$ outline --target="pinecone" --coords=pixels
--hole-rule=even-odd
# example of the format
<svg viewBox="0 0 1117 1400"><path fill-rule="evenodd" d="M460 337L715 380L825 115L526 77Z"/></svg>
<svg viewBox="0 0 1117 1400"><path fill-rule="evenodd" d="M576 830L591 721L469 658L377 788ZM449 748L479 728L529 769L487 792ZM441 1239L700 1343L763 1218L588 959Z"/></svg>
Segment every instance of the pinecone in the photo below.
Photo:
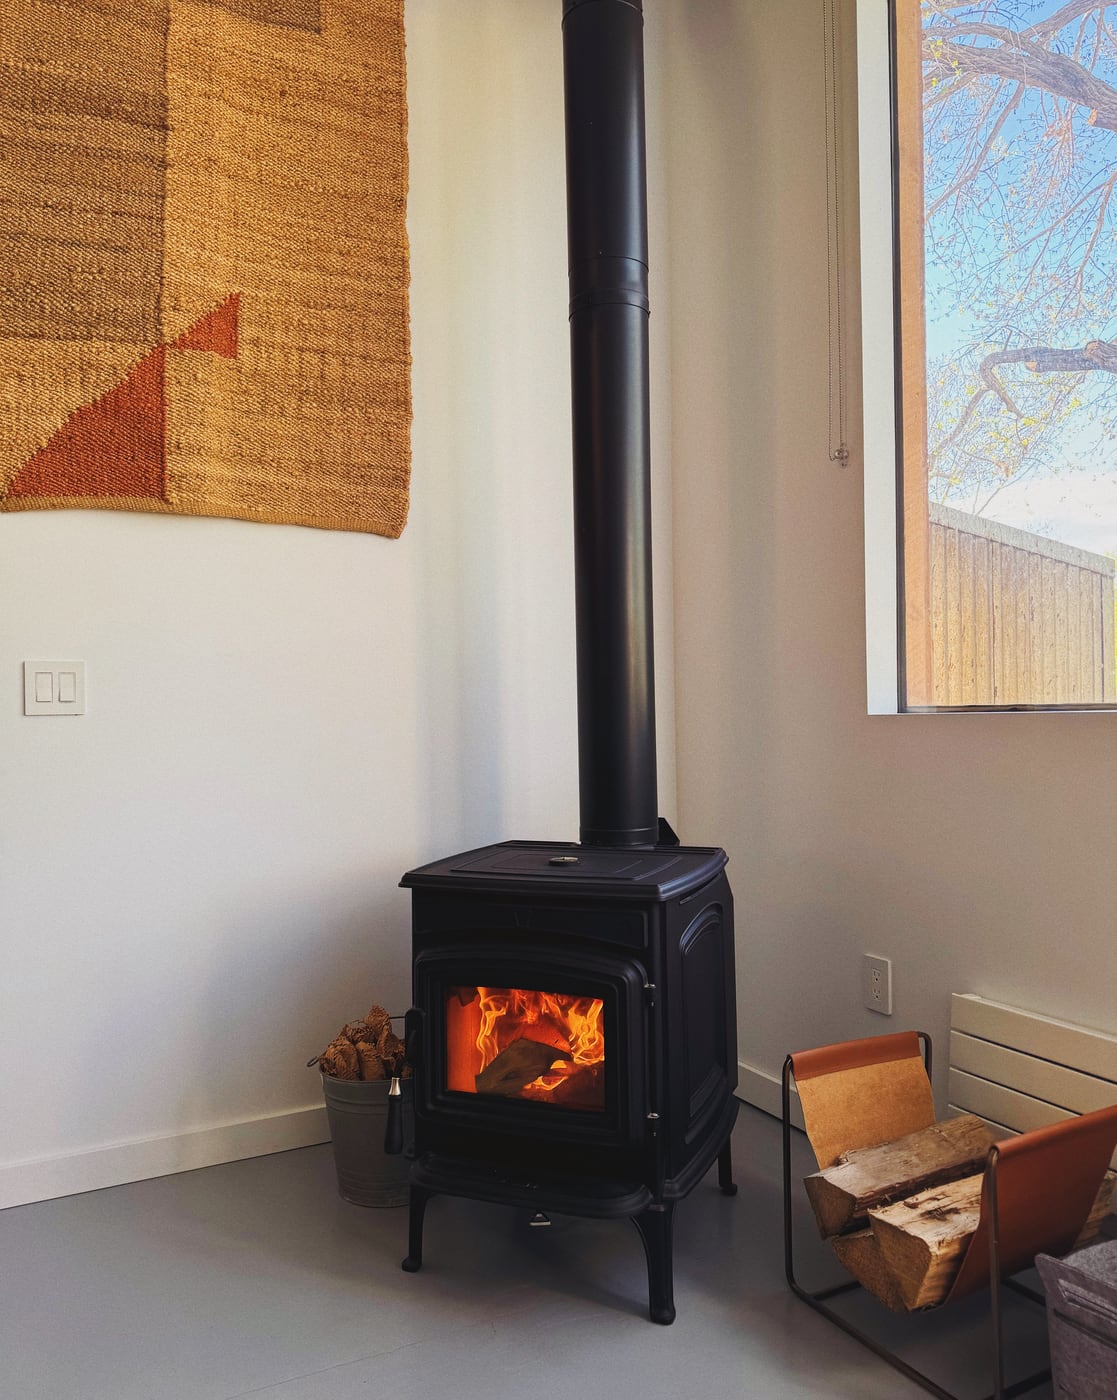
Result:
<svg viewBox="0 0 1117 1400"><path fill-rule="evenodd" d="M358 1042L355 1047L360 1069L360 1078L365 1081L382 1081L388 1077L384 1063L376 1047L366 1042Z"/></svg>
<svg viewBox="0 0 1117 1400"><path fill-rule="evenodd" d="M391 1024L391 1017L383 1007L375 1004L370 1008L365 1019L369 1032L365 1038L370 1044L379 1044L385 1032L390 1032Z"/></svg>
<svg viewBox="0 0 1117 1400"><path fill-rule="evenodd" d="M364 1020L346 1024L339 1035L355 1045L362 1042L371 1044L376 1042L377 1034Z"/></svg>
<svg viewBox="0 0 1117 1400"><path fill-rule="evenodd" d="M392 1030L389 1023L376 1043L377 1051L392 1075L400 1073L405 1048L404 1043Z"/></svg>
<svg viewBox="0 0 1117 1400"><path fill-rule="evenodd" d="M340 1035L330 1044L319 1058L319 1066L323 1073L342 1080L356 1080L360 1078L360 1070L357 1052L352 1043Z"/></svg>

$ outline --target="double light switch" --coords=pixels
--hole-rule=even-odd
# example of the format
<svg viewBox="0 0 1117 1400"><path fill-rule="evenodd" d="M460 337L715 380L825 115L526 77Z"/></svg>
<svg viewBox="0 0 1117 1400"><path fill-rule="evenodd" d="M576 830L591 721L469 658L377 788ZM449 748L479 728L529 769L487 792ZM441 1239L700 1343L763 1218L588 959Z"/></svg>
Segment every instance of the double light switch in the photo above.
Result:
<svg viewBox="0 0 1117 1400"><path fill-rule="evenodd" d="M79 715L85 713L85 661L25 660L24 664L24 715Z"/></svg>

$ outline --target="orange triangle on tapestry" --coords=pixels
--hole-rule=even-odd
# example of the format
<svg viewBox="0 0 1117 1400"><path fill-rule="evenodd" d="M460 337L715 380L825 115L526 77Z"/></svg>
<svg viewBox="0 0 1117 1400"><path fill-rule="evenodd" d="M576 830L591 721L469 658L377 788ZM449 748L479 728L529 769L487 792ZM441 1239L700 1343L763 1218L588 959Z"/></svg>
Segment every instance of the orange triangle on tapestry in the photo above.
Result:
<svg viewBox="0 0 1117 1400"><path fill-rule="evenodd" d="M158 346L141 361L120 384L94 401L75 410L54 436L21 467L10 487L11 496L134 496L164 498L165 466L164 346Z"/></svg>
<svg viewBox="0 0 1117 1400"><path fill-rule="evenodd" d="M204 315L170 344L173 350L196 350L213 352L228 358L236 358L237 346L240 294L233 292L220 305Z"/></svg>

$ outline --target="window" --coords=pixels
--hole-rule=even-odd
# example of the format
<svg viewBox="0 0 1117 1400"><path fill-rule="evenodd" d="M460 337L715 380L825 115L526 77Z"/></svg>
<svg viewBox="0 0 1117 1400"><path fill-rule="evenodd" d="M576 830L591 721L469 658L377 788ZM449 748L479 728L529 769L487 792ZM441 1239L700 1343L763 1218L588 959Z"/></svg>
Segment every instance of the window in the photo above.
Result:
<svg viewBox="0 0 1117 1400"><path fill-rule="evenodd" d="M871 710L1112 706L1117 699L1114 641L1114 561L1117 556L1117 3L1077 0L860 0L858 9L863 268L892 267L892 280L863 277L867 526Z"/></svg>

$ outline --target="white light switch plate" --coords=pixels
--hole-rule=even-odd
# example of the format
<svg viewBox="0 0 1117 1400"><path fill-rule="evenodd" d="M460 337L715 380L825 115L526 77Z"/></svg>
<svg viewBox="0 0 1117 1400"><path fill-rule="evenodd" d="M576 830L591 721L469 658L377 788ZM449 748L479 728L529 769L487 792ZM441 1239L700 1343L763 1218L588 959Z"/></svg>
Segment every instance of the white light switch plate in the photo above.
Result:
<svg viewBox="0 0 1117 1400"><path fill-rule="evenodd" d="M81 715L85 713L86 697L85 661L24 660L24 715Z"/></svg>

